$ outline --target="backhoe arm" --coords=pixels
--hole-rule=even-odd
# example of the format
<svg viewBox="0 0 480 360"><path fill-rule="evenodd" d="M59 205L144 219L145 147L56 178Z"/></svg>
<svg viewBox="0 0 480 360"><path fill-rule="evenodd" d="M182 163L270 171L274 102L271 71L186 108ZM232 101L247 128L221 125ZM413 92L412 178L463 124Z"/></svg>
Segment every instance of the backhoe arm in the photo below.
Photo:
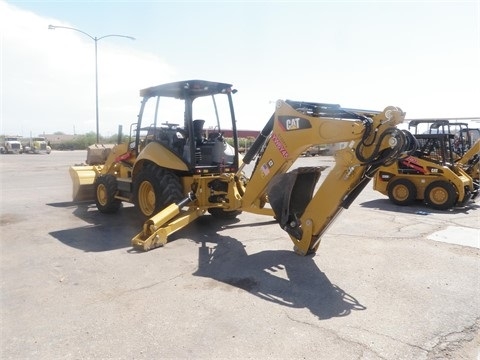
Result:
<svg viewBox="0 0 480 360"><path fill-rule="evenodd" d="M290 101L278 101L276 110L266 130L272 129L269 134L261 133L265 140L261 147L257 145L258 156L254 170L247 185L242 201L242 209L246 211L265 214L272 211L280 225L290 236L295 246L295 251L302 255L315 252L320 242L320 237L342 209L347 208L364 188L379 166L395 161L414 150L415 141L409 132L398 130L395 126L403 121L405 114L397 107L388 107L382 112L344 109L337 105L310 103ZM314 144L346 143L346 147L335 154L335 165L326 178L318 185L318 180L324 167L313 167L299 168L287 172L304 150ZM247 162L257 154L247 153L245 157Z"/></svg>
<svg viewBox="0 0 480 360"><path fill-rule="evenodd" d="M463 166L467 166L472 163L478 162L478 158L480 153L480 139L479 139L471 146L457 162Z"/></svg>
<svg viewBox="0 0 480 360"><path fill-rule="evenodd" d="M474 190L472 195L472 199L477 197L480 192L480 138L471 146L457 162L468 175L472 178L473 182Z"/></svg>

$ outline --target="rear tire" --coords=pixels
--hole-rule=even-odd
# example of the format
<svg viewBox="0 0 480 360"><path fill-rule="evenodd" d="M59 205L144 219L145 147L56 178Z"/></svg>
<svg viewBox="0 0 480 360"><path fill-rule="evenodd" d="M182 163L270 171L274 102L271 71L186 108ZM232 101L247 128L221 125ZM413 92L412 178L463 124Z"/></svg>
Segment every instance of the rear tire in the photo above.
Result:
<svg viewBox="0 0 480 360"><path fill-rule="evenodd" d="M99 176L95 181L96 206L99 211L103 213L114 213L118 211L121 206L121 201L115 198L117 191L117 182L115 176L108 174Z"/></svg>
<svg viewBox="0 0 480 360"><path fill-rule="evenodd" d="M397 205L403 206L407 206L412 204L416 200L417 196L417 191L415 185L410 181L406 179L398 179L391 181L388 185L387 190L390 201Z"/></svg>
<svg viewBox="0 0 480 360"><path fill-rule="evenodd" d="M450 183L446 181L440 180L439 181L435 181L428 185L425 191L424 203L428 206L435 209L442 210L446 210L454 207L457 201L458 196L455 187Z"/></svg>
<svg viewBox="0 0 480 360"><path fill-rule="evenodd" d="M149 218L161 211L162 209L171 204L179 201L184 198L183 189L180 180L177 175L170 171L152 164L147 164L141 171L134 183L135 205L144 217Z"/></svg>

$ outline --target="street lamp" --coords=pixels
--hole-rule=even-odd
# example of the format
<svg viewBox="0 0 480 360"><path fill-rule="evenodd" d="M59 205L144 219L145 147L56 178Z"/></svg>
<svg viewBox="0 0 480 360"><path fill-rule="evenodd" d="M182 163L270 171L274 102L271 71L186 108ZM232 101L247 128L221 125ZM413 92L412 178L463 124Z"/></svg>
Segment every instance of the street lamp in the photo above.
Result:
<svg viewBox="0 0 480 360"><path fill-rule="evenodd" d="M58 29L56 28L73 30L81 33L87 36L95 42L95 80L96 102L96 139L97 145L99 142L99 116L98 93L98 69L97 48L97 42L102 39L109 37L121 37L130 39L135 41L135 38L130 36L116 34L112 34L106 35L99 37L94 37L87 33L81 30L74 28L62 26L49 25L47 29L53 30Z"/></svg>

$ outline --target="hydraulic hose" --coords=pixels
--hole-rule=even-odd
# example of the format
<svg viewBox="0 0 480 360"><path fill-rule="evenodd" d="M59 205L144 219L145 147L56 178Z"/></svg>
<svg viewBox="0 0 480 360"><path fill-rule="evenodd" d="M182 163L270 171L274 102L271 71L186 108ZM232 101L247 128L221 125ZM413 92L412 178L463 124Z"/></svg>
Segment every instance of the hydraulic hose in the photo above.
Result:
<svg viewBox="0 0 480 360"><path fill-rule="evenodd" d="M265 143L266 140L271 133L273 129L274 119L274 115L273 113L271 117L269 120L258 136L255 141L251 147L244 156L243 161L245 164L249 164L253 158L257 155L262 147Z"/></svg>
<svg viewBox="0 0 480 360"><path fill-rule="evenodd" d="M374 151L372 153L369 157L364 157L361 152L365 145L364 141L365 137L359 145L355 150L356 155L358 159L362 162L366 164L373 165L379 162L385 162L385 159L391 158L390 159L394 158L398 154L402 152L398 150L403 150L406 140L405 135L400 131L395 128L390 129L382 133L380 138L375 145ZM379 159L380 152L379 151L380 146L384 139L387 135L391 135L397 138L397 143L394 148L392 153L389 151L387 156L383 156Z"/></svg>

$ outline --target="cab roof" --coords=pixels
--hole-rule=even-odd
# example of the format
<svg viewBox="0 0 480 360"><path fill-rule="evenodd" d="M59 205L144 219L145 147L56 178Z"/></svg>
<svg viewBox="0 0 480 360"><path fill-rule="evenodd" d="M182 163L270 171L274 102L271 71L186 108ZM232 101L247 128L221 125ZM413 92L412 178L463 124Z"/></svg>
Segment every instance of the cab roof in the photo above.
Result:
<svg viewBox="0 0 480 360"><path fill-rule="evenodd" d="M230 92L232 85L230 84L201 80L187 80L185 81L181 81L169 83L147 88L140 90L140 97L147 97L160 96L171 97L181 99L190 98L194 98Z"/></svg>

